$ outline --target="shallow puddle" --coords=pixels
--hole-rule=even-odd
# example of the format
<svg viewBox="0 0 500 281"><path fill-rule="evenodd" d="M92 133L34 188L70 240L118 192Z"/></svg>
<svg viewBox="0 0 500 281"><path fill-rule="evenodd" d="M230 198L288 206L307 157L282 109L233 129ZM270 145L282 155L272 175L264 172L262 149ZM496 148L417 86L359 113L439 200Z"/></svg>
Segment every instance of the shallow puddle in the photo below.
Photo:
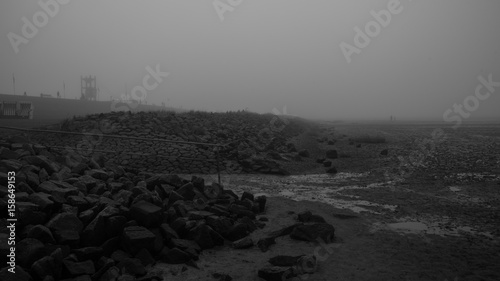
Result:
<svg viewBox="0 0 500 281"><path fill-rule="evenodd" d="M306 200L320 202L332 205L337 208L348 209L356 213L367 212L378 214L382 211L394 211L397 206L393 205L384 205L359 199L359 196L341 194L343 191L355 189L367 189L381 187L381 183L362 184L363 179L369 175L369 173L339 173L334 175L324 174L295 175L287 176L259 175L221 175L221 183L228 188L240 195L245 191L257 194L263 194L269 196L279 196L298 201ZM213 176L208 177L204 176L210 182L217 178ZM361 185L355 185L358 181Z"/></svg>
<svg viewBox="0 0 500 281"><path fill-rule="evenodd" d="M402 219L400 222L387 224L378 223L372 224L372 232L382 229L386 229L402 233L423 234L430 234L442 236L459 236L465 234L480 235L492 238L494 236L490 233L486 232L480 232L475 230L471 227L467 226L456 226L448 223L449 218L445 217L437 218L426 220L411 221L409 218Z"/></svg>

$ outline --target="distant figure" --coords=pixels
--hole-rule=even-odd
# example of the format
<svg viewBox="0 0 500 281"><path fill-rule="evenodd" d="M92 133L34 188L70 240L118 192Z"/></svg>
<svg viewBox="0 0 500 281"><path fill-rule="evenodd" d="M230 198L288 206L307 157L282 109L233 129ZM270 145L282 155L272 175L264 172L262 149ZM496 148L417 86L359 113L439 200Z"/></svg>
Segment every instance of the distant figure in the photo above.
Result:
<svg viewBox="0 0 500 281"><path fill-rule="evenodd" d="M58 90L57 95L57 97L60 98L60 94Z"/></svg>
<svg viewBox="0 0 500 281"><path fill-rule="evenodd" d="M26 90L24 93L24 96L27 96Z"/></svg>

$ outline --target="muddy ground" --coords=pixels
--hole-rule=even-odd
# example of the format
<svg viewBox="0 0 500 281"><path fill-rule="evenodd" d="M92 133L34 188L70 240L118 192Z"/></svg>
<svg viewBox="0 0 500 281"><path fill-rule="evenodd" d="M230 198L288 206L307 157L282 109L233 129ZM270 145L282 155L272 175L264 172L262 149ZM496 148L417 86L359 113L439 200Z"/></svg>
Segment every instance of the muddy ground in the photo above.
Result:
<svg viewBox="0 0 500 281"><path fill-rule="evenodd" d="M168 280L213 280L212 273L227 273L235 280L258 280L257 271L268 264L268 259L279 254L299 255L306 254L319 256L318 271L311 275L304 275L294 280L500 280L500 125L476 124L454 130L444 129L446 138L435 140L426 152L418 143L432 138L432 133L441 126L437 124L365 124L323 123L318 127L294 139L297 148L310 150L311 156L300 162L281 162L293 174L289 176L247 175L222 175L222 184L240 194L245 191L269 195L267 211L262 215L270 219L265 228L252 233L252 237L257 239L272 231L296 223L296 214L305 210L321 215L336 228L337 242L326 248L322 245L292 240L286 236L278 239L268 252L263 253L256 247L245 250L234 250L227 246L204 252L198 263L199 269L190 267L182 273L181 267L157 265L153 270L162 271ZM341 157L332 161L338 170L337 174L326 174L323 165L315 162L329 149L336 149ZM365 135L385 137L386 143L360 143L352 140ZM419 149L426 156L405 166L399 163ZM335 145L329 145L327 141L319 142L325 136L330 140L336 139ZM379 154L384 149L388 149L388 156ZM215 180L215 176L204 176L209 180Z"/></svg>

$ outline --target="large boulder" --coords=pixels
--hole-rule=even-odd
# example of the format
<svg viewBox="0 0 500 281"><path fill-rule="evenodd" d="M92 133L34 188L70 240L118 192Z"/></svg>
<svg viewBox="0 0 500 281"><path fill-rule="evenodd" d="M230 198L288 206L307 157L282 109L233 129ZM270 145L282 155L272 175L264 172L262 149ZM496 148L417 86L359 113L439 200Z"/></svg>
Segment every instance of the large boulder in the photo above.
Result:
<svg viewBox="0 0 500 281"><path fill-rule="evenodd" d="M299 225L294 228L290 235L291 238L304 241L315 242L321 241L324 243L330 243L334 241L335 237L335 228L331 225L327 223L318 223L314 224L309 224Z"/></svg>

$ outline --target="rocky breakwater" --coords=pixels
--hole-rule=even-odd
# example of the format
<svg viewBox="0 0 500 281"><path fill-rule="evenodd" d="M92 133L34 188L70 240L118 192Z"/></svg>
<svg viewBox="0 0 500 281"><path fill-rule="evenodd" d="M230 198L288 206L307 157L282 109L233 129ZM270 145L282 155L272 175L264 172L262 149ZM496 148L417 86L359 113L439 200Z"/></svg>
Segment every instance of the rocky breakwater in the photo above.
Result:
<svg viewBox="0 0 500 281"><path fill-rule="evenodd" d="M301 133L307 125L302 119L290 119L278 127L277 116L270 114L264 115L245 112L214 113L200 112L175 113L171 112L141 112L135 113L116 112L107 114L91 115L67 120L58 127L50 128L71 132L83 132L86 136L36 133L31 135L31 139L44 145L68 147L77 154L87 157L98 151L105 154L113 163L154 172L183 173L216 173L217 166L215 146L210 146L179 143L169 143L155 140L162 140L219 144L219 169L223 171L228 169L232 172L250 172L286 174L277 161L286 158L292 159L293 148L288 147L287 140ZM103 135L114 135L141 139L108 138Z"/></svg>
<svg viewBox="0 0 500 281"><path fill-rule="evenodd" d="M15 231L15 274L9 272L10 266L0 269L0 280L163 280L163 277L149 270L151 265L158 263L195 265L201 251L233 242L237 245L257 228L263 228L266 224L256 219L256 215L266 211L266 196L256 197L246 192L240 197L216 183L206 184L203 179L195 176L187 179L171 174L159 174L143 172L93 158L84 158L82 162L75 162L71 156L52 153L40 145L18 143L19 139L15 138L8 141L0 141L0 178L5 179L10 171L15 173L15 197L10 194L8 187L0 184L0 207L2 230L0 237L1 261L5 266L10 249L6 242L9 238L7 213L10 198L15 200L15 212L13 217L17 219ZM291 234L306 237L304 230L299 228ZM258 241L259 247L265 242ZM333 236L333 226L330 231Z"/></svg>

